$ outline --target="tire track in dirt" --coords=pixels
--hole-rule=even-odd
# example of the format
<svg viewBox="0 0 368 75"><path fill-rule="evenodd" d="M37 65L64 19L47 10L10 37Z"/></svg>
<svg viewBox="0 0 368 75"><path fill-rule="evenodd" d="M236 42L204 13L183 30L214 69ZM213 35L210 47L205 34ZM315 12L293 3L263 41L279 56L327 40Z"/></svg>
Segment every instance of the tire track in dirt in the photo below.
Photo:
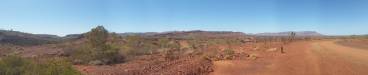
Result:
<svg viewBox="0 0 368 75"><path fill-rule="evenodd" d="M242 63L238 63L237 62L235 66L224 65L224 63L214 63L215 72L211 74L214 75L315 75L319 73L318 71L320 71L316 67L315 61L317 61L316 57L313 57L313 55L310 55L310 53L308 49L309 42L295 42L297 43L292 43L284 48L286 52L285 54L282 54L277 51L273 53L264 52L261 57L263 57L256 60L247 60ZM225 61L228 63L236 63L233 61Z"/></svg>
<svg viewBox="0 0 368 75"><path fill-rule="evenodd" d="M360 49L353 48L340 45L338 45L332 40L323 41L305 41L292 43L286 46L285 47L286 54L278 54L275 56L270 56L255 60L242 61L240 64L239 61L225 61L215 62L214 65L215 68L213 73L210 75L364 75L368 74L368 50Z"/></svg>
<svg viewBox="0 0 368 75"><path fill-rule="evenodd" d="M338 59L342 57L334 53L334 51L329 49L325 46L322 46L326 43L322 42L317 42L319 43L313 43L312 46L312 52L319 58L318 63L315 63L320 65L319 67L321 72L320 75L352 75L353 72L351 68L350 67L351 65L347 62L340 59Z"/></svg>
<svg viewBox="0 0 368 75"><path fill-rule="evenodd" d="M323 75L364 75L368 74L368 70L367 72L368 66L368 51L363 49L354 48L345 46L339 45L335 43L337 41L324 41L322 42L314 43L313 46L314 50L312 51L317 54L322 58L321 63L321 70L323 71Z"/></svg>

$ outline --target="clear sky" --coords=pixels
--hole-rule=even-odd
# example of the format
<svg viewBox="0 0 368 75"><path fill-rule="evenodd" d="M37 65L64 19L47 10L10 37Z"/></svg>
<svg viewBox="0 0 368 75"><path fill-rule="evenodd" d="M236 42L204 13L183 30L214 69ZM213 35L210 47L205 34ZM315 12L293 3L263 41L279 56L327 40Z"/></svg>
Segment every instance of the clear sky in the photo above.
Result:
<svg viewBox="0 0 368 75"><path fill-rule="evenodd" d="M336 35L359 34L368 34L368 0L0 0L0 29L12 29L18 31L41 34L51 34L62 35L86 32L98 25L103 25L109 30L113 32L156 32L180 30L199 30L222 31L238 31L246 33L274 32L289 31L317 31L324 34Z"/></svg>

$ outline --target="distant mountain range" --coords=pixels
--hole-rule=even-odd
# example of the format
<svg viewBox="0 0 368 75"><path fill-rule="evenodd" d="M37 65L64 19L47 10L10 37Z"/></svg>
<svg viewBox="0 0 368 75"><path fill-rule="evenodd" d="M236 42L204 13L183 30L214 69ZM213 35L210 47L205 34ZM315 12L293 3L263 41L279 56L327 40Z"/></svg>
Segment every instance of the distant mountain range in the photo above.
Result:
<svg viewBox="0 0 368 75"><path fill-rule="evenodd" d="M248 34L247 34L240 32L222 31L207 31L196 30L192 31L178 31L162 32L160 33L156 32L140 33L119 33L119 35L124 36L133 36L131 35L140 36L147 36L164 37L174 37L178 38L180 37L184 38L195 37L227 37L232 36L230 37L241 36L251 35L254 36L289 36L292 31L284 32L266 33ZM296 36L327 36L315 31L296 31Z"/></svg>
<svg viewBox="0 0 368 75"><path fill-rule="evenodd" d="M140 33L128 32L126 33L117 33L118 35L123 36L153 36L156 35L161 33L155 32L150 32Z"/></svg>
<svg viewBox="0 0 368 75"><path fill-rule="evenodd" d="M193 31L179 31L165 32L154 35L156 37L163 37L180 38L223 38L228 37L226 38L231 37L240 37L245 36L247 35L241 32L237 32L225 31L207 31L195 30Z"/></svg>
<svg viewBox="0 0 368 75"><path fill-rule="evenodd" d="M283 32L269 33L262 33L252 34L250 35L261 36L289 36L292 31L287 31L289 32ZM326 36L324 35L314 31L299 31L295 32L296 34L296 36Z"/></svg>
<svg viewBox="0 0 368 75"><path fill-rule="evenodd" d="M268 33L248 34L243 33L241 32L221 31L207 31L195 30L193 31L180 31L160 32L156 32L136 33L116 33L119 35L124 37L125 36L134 36L151 37L155 37L160 38L158 37L178 38L225 38L234 37L253 36L289 36L291 32L286 32ZM83 34L72 34L62 37L56 35L40 34L35 34L27 33L16 31L4 30L0 30L0 43L6 43L18 45L35 45L51 43L58 42L62 40L71 39L78 39L83 38ZM324 36L324 35L314 31L298 31L300 32L295 32L297 37L298 36Z"/></svg>

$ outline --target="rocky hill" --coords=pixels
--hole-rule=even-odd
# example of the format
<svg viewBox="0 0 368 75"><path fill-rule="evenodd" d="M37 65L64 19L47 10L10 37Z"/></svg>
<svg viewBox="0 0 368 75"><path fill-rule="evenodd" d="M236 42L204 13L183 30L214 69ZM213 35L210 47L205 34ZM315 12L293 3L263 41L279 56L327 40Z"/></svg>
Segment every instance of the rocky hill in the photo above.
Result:
<svg viewBox="0 0 368 75"><path fill-rule="evenodd" d="M55 35L41 34L34 34L21 32L17 31L1 30L0 31L0 43L5 44L23 45L36 45L43 44L52 43L60 41L61 38L60 37Z"/></svg>

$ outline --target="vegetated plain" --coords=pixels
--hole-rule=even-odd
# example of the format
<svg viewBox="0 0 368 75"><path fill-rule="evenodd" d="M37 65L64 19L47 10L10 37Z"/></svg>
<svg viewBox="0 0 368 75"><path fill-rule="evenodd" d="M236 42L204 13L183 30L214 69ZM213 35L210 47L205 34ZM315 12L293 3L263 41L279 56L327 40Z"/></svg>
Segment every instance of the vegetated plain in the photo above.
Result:
<svg viewBox="0 0 368 75"><path fill-rule="evenodd" d="M313 31L293 32L268 33L252 34L245 34L240 32L220 31L203 31L199 30L191 31L184 31L137 33L118 33L110 32L102 26L98 26L90 31L82 34L72 34L64 37L60 37L53 35L23 33L23 32L3 30L0 31L0 75L97 75L361 75L368 74L365 70L368 69L367 51L368 47L367 45L368 41L366 36L326 36Z"/></svg>

